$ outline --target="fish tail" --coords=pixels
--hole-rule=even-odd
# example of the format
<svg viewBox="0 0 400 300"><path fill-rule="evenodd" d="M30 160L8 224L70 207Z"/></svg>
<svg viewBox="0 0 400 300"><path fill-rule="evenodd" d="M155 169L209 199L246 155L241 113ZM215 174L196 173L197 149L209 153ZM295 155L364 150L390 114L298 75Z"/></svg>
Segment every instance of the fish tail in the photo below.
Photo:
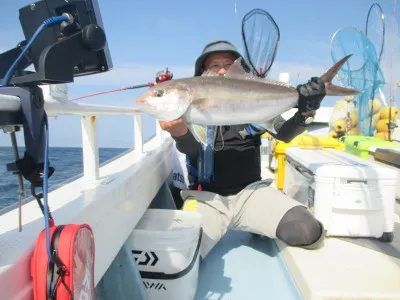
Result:
<svg viewBox="0 0 400 300"><path fill-rule="evenodd" d="M337 73L344 64L352 55L353 54L351 54L344 57L333 65L333 66L320 77L325 83L325 85L326 95L333 96L350 96L359 94L361 91L355 89L342 87L332 84L332 81L334 77L335 77Z"/></svg>

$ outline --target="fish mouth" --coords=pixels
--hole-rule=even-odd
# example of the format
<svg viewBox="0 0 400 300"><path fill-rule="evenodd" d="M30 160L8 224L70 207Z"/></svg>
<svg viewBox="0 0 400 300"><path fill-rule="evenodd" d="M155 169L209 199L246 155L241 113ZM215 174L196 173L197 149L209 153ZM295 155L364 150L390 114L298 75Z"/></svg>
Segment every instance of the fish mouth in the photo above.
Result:
<svg viewBox="0 0 400 300"><path fill-rule="evenodd" d="M152 105L148 104L149 103L140 99L138 99L138 100L136 103L136 108L143 112L143 113L148 114L155 116L156 116L158 111L157 108Z"/></svg>

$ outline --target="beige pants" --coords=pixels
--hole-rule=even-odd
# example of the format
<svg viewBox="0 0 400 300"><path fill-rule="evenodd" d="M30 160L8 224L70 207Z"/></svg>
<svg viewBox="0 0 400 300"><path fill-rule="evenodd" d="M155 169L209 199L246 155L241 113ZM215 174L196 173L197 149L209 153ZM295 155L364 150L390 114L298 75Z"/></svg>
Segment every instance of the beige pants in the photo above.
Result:
<svg viewBox="0 0 400 300"><path fill-rule="evenodd" d="M205 191L184 190L180 192L184 201L183 210L189 210L196 211L202 214L203 218L203 234L200 254L204 258L223 236L229 228L255 233L267 236L271 238L276 238L276 232L278 224L287 211L296 206L303 206L302 204L285 195L281 192L271 188L267 182L263 181L258 181L248 186L239 193L235 195L226 197L213 193Z"/></svg>

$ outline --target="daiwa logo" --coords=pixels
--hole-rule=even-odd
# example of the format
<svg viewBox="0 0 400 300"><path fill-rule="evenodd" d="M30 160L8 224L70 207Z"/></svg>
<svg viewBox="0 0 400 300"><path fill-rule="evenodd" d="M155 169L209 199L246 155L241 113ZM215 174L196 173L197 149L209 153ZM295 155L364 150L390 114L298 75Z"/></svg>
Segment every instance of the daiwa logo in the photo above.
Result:
<svg viewBox="0 0 400 300"><path fill-rule="evenodd" d="M150 283L152 282L143 281L143 283L146 289L163 290L167 291L167 290L164 284L162 283Z"/></svg>
<svg viewBox="0 0 400 300"><path fill-rule="evenodd" d="M177 172L173 172L173 180L176 181L177 181L183 184L185 183L184 178L184 177L181 173Z"/></svg>

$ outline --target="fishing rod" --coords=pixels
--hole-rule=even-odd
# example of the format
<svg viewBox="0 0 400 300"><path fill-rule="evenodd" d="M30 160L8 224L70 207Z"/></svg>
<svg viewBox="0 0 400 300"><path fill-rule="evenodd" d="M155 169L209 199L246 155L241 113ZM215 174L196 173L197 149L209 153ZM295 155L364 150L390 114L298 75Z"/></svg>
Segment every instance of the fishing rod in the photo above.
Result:
<svg viewBox="0 0 400 300"><path fill-rule="evenodd" d="M155 78L156 83L150 82L146 84L142 84L114 89L106 91L99 92L70 99L70 101L75 101L81 99L92 97L96 96L115 92L119 92L129 90L142 88L155 86L155 85L165 81L170 80L173 78L173 74L166 67L166 71L160 71L156 73L156 80Z"/></svg>

